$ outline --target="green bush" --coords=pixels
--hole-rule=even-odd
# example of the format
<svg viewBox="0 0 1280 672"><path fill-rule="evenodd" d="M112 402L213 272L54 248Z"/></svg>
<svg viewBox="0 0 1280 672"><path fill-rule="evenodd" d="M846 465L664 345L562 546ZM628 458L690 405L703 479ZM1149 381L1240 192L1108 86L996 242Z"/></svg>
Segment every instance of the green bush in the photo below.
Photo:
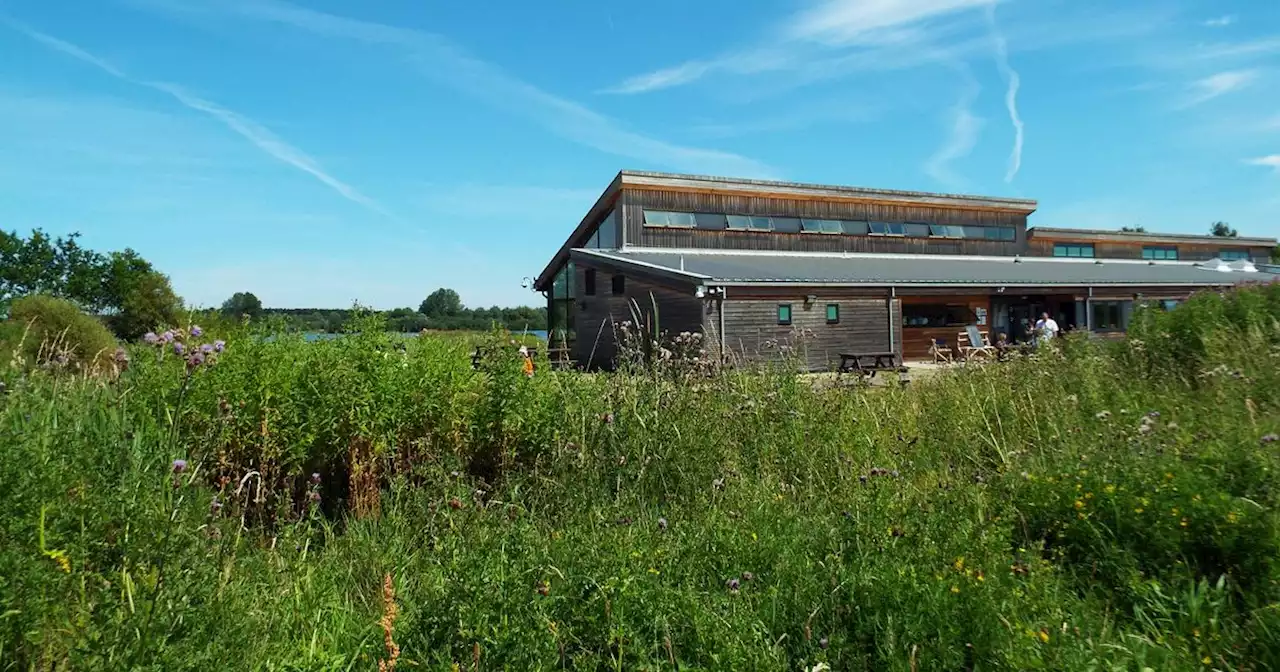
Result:
<svg viewBox="0 0 1280 672"><path fill-rule="evenodd" d="M10 358L15 352L26 366L52 365L90 371L111 362L115 355L117 342L104 324L96 318L85 313L69 301L44 295L31 295L13 301L9 319L0 333L0 342L6 343Z"/></svg>

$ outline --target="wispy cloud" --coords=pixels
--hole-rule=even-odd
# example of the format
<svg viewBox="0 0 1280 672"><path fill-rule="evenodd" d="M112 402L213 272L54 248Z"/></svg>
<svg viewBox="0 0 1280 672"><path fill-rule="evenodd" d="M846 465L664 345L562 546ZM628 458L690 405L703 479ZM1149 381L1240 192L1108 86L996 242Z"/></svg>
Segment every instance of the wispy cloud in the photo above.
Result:
<svg viewBox="0 0 1280 672"><path fill-rule="evenodd" d="M827 0L815 8L801 13L792 20L785 33L793 39L818 41L829 44L884 44L890 42L916 42L920 39L919 24L963 11L986 6L992 0L878 0L871 2L859 0Z"/></svg>
<svg viewBox="0 0 1280 672"><path fill-rule="evenodd" d="M175 84L149 81L133 77L120 68L71 43L5 18L5 23L39 43L51 49L90 65L116 78L169 95L186 108L211 116L273 158L310 175L345 198L384 216L392 217L385 208L350 185L330 175L317 162L302 151L277 137L266 128L239 114L217 104L189 93Z"/></svg>
<svg viewBox="0 0 1280 672"><path fill-rule="evenodd" d="M312 10L273 0L233 1L201 4L195 11L207 11L253 21L281 25L322 37L346 40L393 51L419 74L463 91L511 113L530 118L557 135L607 153L682 170L763 177L777 176L771 167L759 161L731 152L678 145L627 129L618 122L576 102L549 93L471 55L441 35L345 17ZM144 0L142 4L152 8L180 12L192 11L190 6L165 0Z"/></svg>
<svg viewBox="0 0 1280 672"><path fill-rule="evenodd" d="M1005 178L1005 183L1011 183L1018 173L1021 167L1025 125L1020 117L1017 106L1017 96L1020 85L1020 74L1012 68L1009 63L1007 42L1000 30L995 16L996 2L992 1L987 7L987 17L995 47L997 67L1007 84L1005 103L1015 134L1014 144L1010 154L1009 165Z"/></svg>
<svg viewBox="0 0 1280 672"><path fill-rule="evenodd" d="M1225 15L1217 18L1207 20L1203 22L1204 27L1219 28L1229 26L1236 22L1236 15Z"/></svg>
<svg viewBox="0 0 1280 672"><path fill-rule="evenodd" d="M1253 166L1268 167L1280 172L1280 154L1274 154L1266 156L1260 157L1248 160L1246 163Z"/></svg>
<svg viewBox="0 0 1280 672"><path fill-rule="evenodd" d="M1217 73L1194 82L1190 85L1188 97L1178 106L1184 108L1199 105L1219 97L1245 88L1252 84L1258 77L1258 72L1254 70L1237 70Z"/></svg>
<svg viewBox="0 0 1280 672"><path fill-rule="evenodd" d="M949 188L956 189L964 185L964 180L953 172L951 164L957 160L967 157L975 147L984 121L973 113L972 107L980 92L979 84L965 69L963 72L966 82L959 99L950 112L948 137L945 142L926 162L924 168L926 173Z"/></svg>
<svg viewBox="0 0 1280 672"><path fill-rule="evenodd" d="M668 88L685 84L695 81L703 76L710 70L716 67L716 63L704 61L691 61L685 63L629 78L614 86L606 88L601 92L619 94L634 94Z"/></svg>

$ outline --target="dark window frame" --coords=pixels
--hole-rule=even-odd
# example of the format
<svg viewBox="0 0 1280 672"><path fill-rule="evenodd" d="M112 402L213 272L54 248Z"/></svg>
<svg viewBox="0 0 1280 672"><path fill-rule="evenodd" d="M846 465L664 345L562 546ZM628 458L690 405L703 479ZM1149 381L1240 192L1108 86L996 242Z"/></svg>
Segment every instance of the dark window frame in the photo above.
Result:
<svg viewBox="0 0 1280 672"><path fill-rule="evenodd" d="M1249 250L1223 248L1219 250L1218 258L1224 261L1237 261L1241 260L1248 261L1252 261L1252 256Z"/></svg>
<svg viewBox="0 0 1280 672"><path fill-rule="evenodd" d="M594 296L596 293L596 269L584 269L584 296Z"/></svg>
<svg viewBox="0 0 1280 672"><path fill-rule="evenodd" d="M625 295L625 276L621 274L614 274L611 278L611 291L612 295L617 296Z"/></svg>
<svg viewBox="0 0 1280 672"><path fill-rule="evenodd" d="M801 218L801 233L821 235L845 235L843 220L810 218Z"/></svg>
<svg viewBox="0 0 1280 672"><path fill-rule="evenodd" d="M825 310L826 323L830 325L839 324L840 320L840 307L838 303L831 303L826 305Z"/></svg>
<svg viewBox="0 0 1280 672"><path fill-rule="evenodd" d="M1053 257L1060 258L1083 258L1092 259L1096 258L1096 249L1093 243L1077 243L1055 242L1053 249ZM1073 250L1077 250L1078 254L1069 254ZM1088 254L1084 254L1087 249ZM1060 249L1063 253L1059 253Z"/></svg>
<svg viewBox="0 0 1280 672"><path fill-rule="evenodd" d="M779 303L777 306L777 321L779 326L791 326L793 323L793 311L792 304L788 303Z"/></svg>
<svg viewBox="0 0 1280 672"><path fill-rule="evenodd" d="M651 228L663 228L692 229L696 228L696 218L694 213L673 211L649 210L645 209L643 213L643 226ZM680 216L678 223L673 223L672 215ZM652 221L649 215L653 215Z"/></svg>
<svg viewBox="0 0 1280 672"><path fill-rule="evenodd" d="M1179 258L1179 252L1177 246L1143 246L1142 251L1142 257L1144 260L1165 261L1177 261Z"/></svg>
<svg viewBox="0 0 1280 672"><path fill-rule="evenodd" d="M868 221L868 236L895 237L906 237L906 224L902 222L892 222ZM883 230L878 232L875 229L880 226Z"/></svg>

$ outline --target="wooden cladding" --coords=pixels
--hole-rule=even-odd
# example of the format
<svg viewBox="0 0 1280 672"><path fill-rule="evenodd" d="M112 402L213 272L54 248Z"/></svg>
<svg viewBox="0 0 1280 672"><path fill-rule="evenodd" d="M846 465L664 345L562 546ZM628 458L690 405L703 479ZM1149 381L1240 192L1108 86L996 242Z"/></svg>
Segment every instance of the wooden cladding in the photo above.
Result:
<svg viewBox="0 0 1280 672"><path fill-rule="evenodd" d="M732 359L748 362L795 362L808 371L831 370L838 365L840 353L897 351L901 332L897 302L886 299L822 299L806 305L803 295L735 299L731 297L723 304L726 345ZM790 325L778 324L779 305L790 305ZM828 309L831 305L838 306L839 320L834 324L827 322ZM890 335L891 321L894 332Z"/></svg>
<svg viewBox="0 0 1280 672"><path fill-rule="evenodd" d="M635 275L628 277L605 267L592 268L579 261L575 263L577 295L571 310L577 311L575 325L577 337L574 346L573 359L580 365L590 368L613 368L618 354L618 331L622 322L633 321L632 299L644 319L657 320L661 331L674 335L683 332L702 332L704 314L703 301L694 297L691 291L678 290L655 284ZM588 273L595 275L597 287L604 289L591 296L585 293L586 277ZM657 306L657 317L653 315L655 302Z"/></svg>
<svg viewBox="0 0 1280 672"><path fill-rule="evenodd" d="M704 249L775 250L782 251L919 253L942 254L1012 255L1023 253L1027 216L1015 213L867 202L791 199L685 191L624 189L619 201L624 239L629 246ZM995 226L1014 228L1014 241L889 237L694 229L665 229L644 226L644 210L863 221L916 222L931 224Z"/></svg>

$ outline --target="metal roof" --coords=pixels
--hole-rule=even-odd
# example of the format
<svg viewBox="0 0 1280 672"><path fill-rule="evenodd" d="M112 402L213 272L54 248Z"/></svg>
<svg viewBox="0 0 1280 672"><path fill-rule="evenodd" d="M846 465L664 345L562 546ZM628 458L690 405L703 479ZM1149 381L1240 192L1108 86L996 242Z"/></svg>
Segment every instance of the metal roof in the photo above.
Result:
<svg viewBox="0 0 1280 672"><path fill-rule="evenodd" d="M970 286L1223 286L1274 278L1273 274L1262 271L1245 271L1241 263L1224 264L1219 271L1210 262L1203 265L1184 262L1155 262L1119 260L1083 260L1037 257L968 257L932 255L775 253L648 249L613 251L576 249L572 252L580 258L631 266L656 274L712 285L775 285Z"/></svg>

